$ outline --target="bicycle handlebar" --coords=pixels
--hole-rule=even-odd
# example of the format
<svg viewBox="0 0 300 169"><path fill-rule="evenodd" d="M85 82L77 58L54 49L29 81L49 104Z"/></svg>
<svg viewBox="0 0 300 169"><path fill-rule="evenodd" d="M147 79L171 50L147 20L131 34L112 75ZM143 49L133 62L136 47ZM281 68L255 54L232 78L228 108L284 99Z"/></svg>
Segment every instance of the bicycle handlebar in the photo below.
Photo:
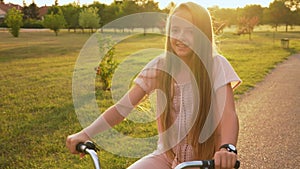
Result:
<svg viewBox="0 0 300 169"><path fill-rule="evenodd" d="M82 142L76 145L76 149L77 151L85 154L89 154L93 161L95 169L100 169L100 164L97 153L95 152L98 150L92 141L88 141L84 143L82 143ZM175 169L184 169L188 167L198 167L201 169L214 169L214 160L202 160L200 161L190 161L181 163L174 168ZM240 161L237 160L235 165L234 168L237 169L240 167Z"/></svg>
<svg viewBox="0 0 300 169"><path fill-rule="evenodd" d="M200 169L214 169L215 165L214 167L214 160L203 160L199 161L193 161L185 162L181 163L174 168L175 169L184 169L188 167L200 167ZM237 169L240 167L240 161L237 160L235 165L234 168Z"/></svg>
<svg viewBox="0 0 300 169"><path fill-rule="evenodd" d="M82 143L82 142L76 145L76 150L81 153L88 154L89 154L93 161L95 169L101 169L100 166L100 164L97 153L95 152L98 150L94 144L94 143L90 141L86 141L88 142Z"/></svg>

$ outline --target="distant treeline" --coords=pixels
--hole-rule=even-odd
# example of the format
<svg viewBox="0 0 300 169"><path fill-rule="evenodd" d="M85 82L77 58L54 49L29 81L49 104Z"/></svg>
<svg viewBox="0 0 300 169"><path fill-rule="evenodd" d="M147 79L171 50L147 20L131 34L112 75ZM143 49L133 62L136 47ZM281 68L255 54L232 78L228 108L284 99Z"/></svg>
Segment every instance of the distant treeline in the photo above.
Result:
<svg viewBox="0 0 300 169"><path fill-rule="evenodd" d="M80 6L78 3L72 3L60 6L57 0L55 0L54 5L47 8L46 16L41 16L39 13L39 9L34 2L28 6L24 5L22 10L23 14L23 27L30 28L42 28L46 27L42 20L48 15L60 14L63 15L65 22L63 27L72 30L89 28L91 30L100 28L109 23L121 17L133 14L145 12L151 12L170 13L168 12L177 5L171 1L165 9L160 9L158 3L153 0L116 0L109 5L94 1L94 4ZM300 0L275 0L267 7L263 7L259 5L248 5L242 8L222 8L215 6L208 8L212 15L214 27L216 33L222 32L223 28L227 26L237 25L239 27L237 31L240 33L249 32L249 28L245 28L245 25L249 24L253 27L259 24L272 25L276 30L278 26L285 25L287 32L289 27L296 25L300 25ZM157 27L161 29L164 19L160 20L148 20L148 22L156 22ZM133 29L140 26L138 25L126 25L124 22L124 28L119 27L115 29L124 29L126 28ZM83 20L91 20L93 21L83 23ZM6 26L3 22L1 26ZM92 22L98 22L96 23L90 23Z"/></svg>

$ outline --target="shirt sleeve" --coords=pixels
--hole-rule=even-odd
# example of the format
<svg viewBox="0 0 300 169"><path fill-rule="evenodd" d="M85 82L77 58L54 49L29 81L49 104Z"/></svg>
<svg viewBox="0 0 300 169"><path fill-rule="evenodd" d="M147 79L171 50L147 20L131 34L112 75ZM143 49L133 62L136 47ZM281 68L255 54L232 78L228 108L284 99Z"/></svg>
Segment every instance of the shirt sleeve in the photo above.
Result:
<svg viewBox="0 0 300 169"><path fill-rule="evenodd" d="M214 57L213 74L213 80L214 84L213 84L215 92L218 88L219 88L229 83L230 83L232 88L234 89L239 86L242 81L241 80L229 62L225 57L218 55Z"/></svg>
<svg viewBox="0 0 300 169"><path fill-rule="evenodd" d="M148 94L152 92L155 88L157 81L157 73L161 66L160 67L160 62L162 58L162 56L158 56L148 63L137 76L134 80L134 83L138 85Z"/></svg>

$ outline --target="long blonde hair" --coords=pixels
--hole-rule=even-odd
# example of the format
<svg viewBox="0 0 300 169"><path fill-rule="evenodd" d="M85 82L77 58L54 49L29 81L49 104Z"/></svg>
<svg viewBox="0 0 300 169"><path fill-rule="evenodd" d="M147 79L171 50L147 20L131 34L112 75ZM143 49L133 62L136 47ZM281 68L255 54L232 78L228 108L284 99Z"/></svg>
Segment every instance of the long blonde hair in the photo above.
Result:
<svg viewBox="0 0 300 169"><path fill-rule="evenodd" d="M170 18L179 10L186 10L190 12L193 18L193 25L197 27L205 36L207 40L210 45L203 45L203 39L194 37L194 45L199 45L194 47L194 53L190 60L192 60L188 65L197 83L198 89L192 89L195 91L199 91L199 103L195 104L194 110L198 110L195 122L192 127L187 136L188 142L193 148L195 160L198 159L208 159L212 158L215 151L214 148L214 134L207 140L203 143L199 143L199 138L201 130L203 127L208 114L211 107L212 83L210 79L211 74L211 70L207 70L211 68L213 51L212 45L213 43L213 37L211 19L209 12L204 8L192 2L187 2L189 3L184 3L175 8L170 14ZM162 72L160 76L161 80L159 80L159 87L165 94L167 100L167 104L165 109L161 115L159 119L161 124L162 131L166 131L170 127L172 122L170 116L171 110L172 110L174 90L173 86L174 84L174 80L169 74ZM170 38L170 30L171 20L169 18L167 26L167 36L166 47L167 53L174 53L171 47ZM175 66L172 63L172 55L166 53L166 62L167 70L170 71ZM170 147L170 143L168 140L167 135L163 135L163 145L166 147ZM167 152L167 156L172 159L176 156L175 155L171 148ZM202 49L207 48L204 50Z"/></svg>

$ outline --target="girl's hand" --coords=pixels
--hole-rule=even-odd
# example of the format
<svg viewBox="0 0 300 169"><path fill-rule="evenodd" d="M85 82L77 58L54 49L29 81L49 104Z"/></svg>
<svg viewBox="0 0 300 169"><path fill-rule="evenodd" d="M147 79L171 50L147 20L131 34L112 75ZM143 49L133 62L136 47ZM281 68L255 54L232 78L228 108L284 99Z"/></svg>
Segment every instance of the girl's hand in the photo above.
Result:
<svg viewBox="0 0 300 169"><path fill-rule="evenodd" d="M234 168L235 164L237 160L237 154L236 154L233 152L229 152L225 149L223 149L225 148L221 149L215 153L214 157L215 165L215 169L230 169Z"/></svg>
<svg viewBox="0 0 300 169"><path fill-rule="evenodd" d="M83 131L81 131L72 135L69 135L66 140L66 145L69 150L72 154L79 154L79 153L76 149L76 145L81 142L85 142L91 139L90 138L84 131Z"/></svg>

